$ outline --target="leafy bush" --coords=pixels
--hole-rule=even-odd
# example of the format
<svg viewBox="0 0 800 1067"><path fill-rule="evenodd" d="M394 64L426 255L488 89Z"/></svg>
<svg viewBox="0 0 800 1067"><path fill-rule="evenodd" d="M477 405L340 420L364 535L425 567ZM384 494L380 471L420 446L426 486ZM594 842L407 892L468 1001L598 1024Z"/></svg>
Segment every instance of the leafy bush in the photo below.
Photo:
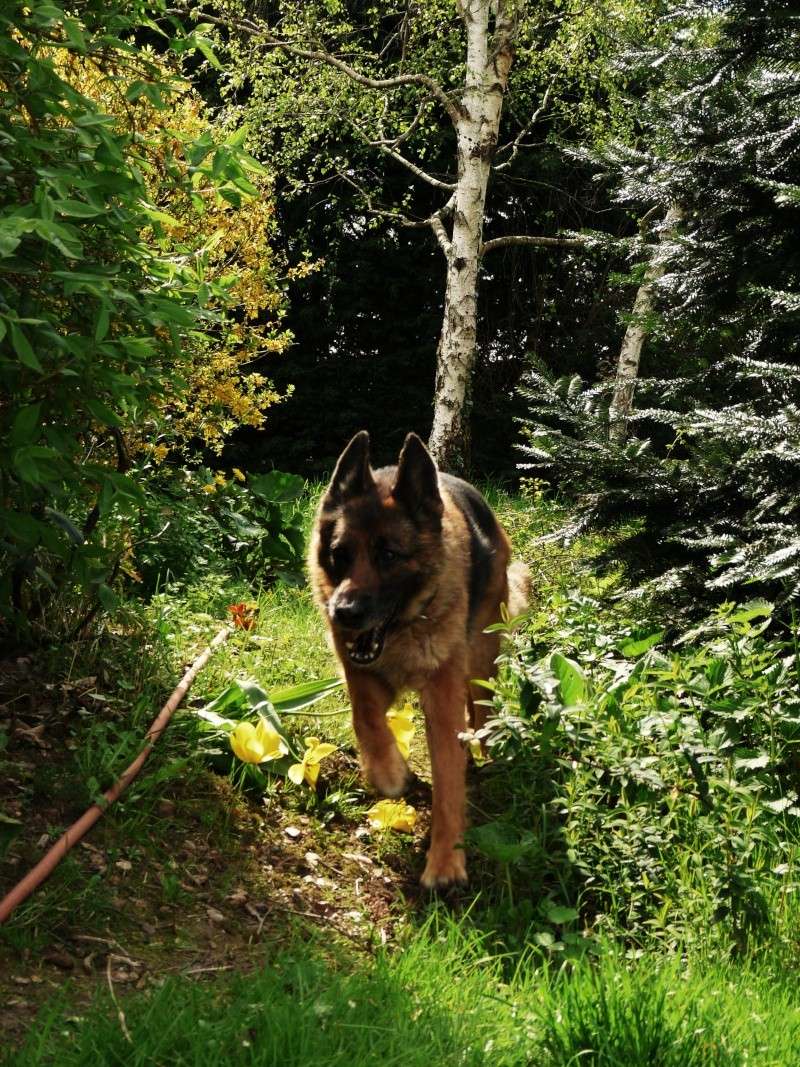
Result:
<svg viewBox="0 0 800 1067"><path fill-rule="evenodd" d="M688 604L755 583L782 600L793 598L800 587L800 540L796 534L800 516L800 368L733 356L690 378L642 380L637 390L640 407L631 420L643 436L619 443L608 439L607 387L587 388L579 378L552 380L531 370L521 391L529 403L530 420L525 424L522 469L548 476L577 497L577 513L568 534L625 520L639 519L626 544L617 542L616 551L625 553L633 577Z"/></svg>
<svg viewBox="0 0 800 1067"><path fill-rule="evenodd" d="M691 942L717 923L719 940L741 947L776 921L800 870L798 776L800 745L800 654L794 633L786 640L767 635L772 609L763 601L740 607L727 604L665 651L662 632L641 631L622 619L603 621L602 605L594 598L575 594L556 597L551 614L535 617L531 634L515 638L493 692L494 716L485 727L488 747L502 769L487 781L488 794L498 793L506 813L496 826L518 849L503 856L484 848L493 859L505 862L516 893L579 906L588 930L608 928L640 943L653 939L675 946ZM538 943L557 952L575 947L575 939L547 937ZM550 922L572 927L566 912ZM472 838L480 850L486 827Z"/></svg>
<svg viewBox="0 0 800 1067"><path fill-rule="evenodd" d="M159 411L164 393L181 391L189 347L209 343L229 301L230 278L204 275L205 240L195 227L167 240L174 221L164 210L175 197L194 202L197 185L236 205L256 191L245 175L255 164L241 150L239 138L218 145L202 126L169 136L114 119L98 99L79 88L89 67L97 83L131 105L144 96L155 111L168 114L183 86L152 51L134 43L137 29L159 29L153 21L165 7L134 0L82 4L79 16L53 0L15 0L0 11L0 138L4 145L0 171L0 519L0 611L9 625L23 626L42 613L54 592L80 591L109 598L110 579L130 537L128 531L145 501L125 433L132 426L141 434ZM202 39L180 33L173 48L182 51L203 45Z"/></svg>
<svg viewBox="0 0 800 1067"><path fill-rule="evenodd" d="M304 558L304 513L298 502L306 487L302 478L276 471L247 478L237 470L231 477L203 468L192 470L152 472L152 480L148 486L148 507L140 514L141 538L132 555L131 565L146 595L170 580L189 578L211 567L221 567L227 574L244 578L248 583L264 584L276 577L294 584L301 580Z"/></svg>

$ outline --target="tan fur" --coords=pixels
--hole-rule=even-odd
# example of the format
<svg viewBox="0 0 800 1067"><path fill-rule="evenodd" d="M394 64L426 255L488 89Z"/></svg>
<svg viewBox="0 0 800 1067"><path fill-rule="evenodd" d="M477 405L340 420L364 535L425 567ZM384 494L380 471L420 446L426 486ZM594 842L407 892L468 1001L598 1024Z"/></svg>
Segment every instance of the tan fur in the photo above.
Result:
<svg viewBox="0 0 800 1067"><path fill-rule="evenodd" d="M375 665L357 666L347 656L344 632L331 621L329 607L336 585L321 564L323 516L337 537L344 531L358 547L358 498L352 506L345 502L338 510L322 500L311 542L308 566L315 598L329 628L329 637L342 667L353 709L353 721L365 777L379 793L399 797L405 788L408 771L386 722L386 712L404 690L419 691L425 716L433 782L432 836L422 883L431 888L467 879L462 843L465 824L465 750L458 736L468 725L479 726L484 720L476 700L485 698L486 690L470 685L471 678L492 678L499 649L499 635L482 632L501 617L501 604L508 603L512 615L524 609L528 572L522 563L509 566L510 548L504 531L498 529L488 580L471 624L468 628L470 557L470 532L462 512L440 481L439 490L443 506L440 534L421 533L413 538L414 556L406 565L407 572L425 574L425 583L387 634L382 652ZM374 474L381 505L373 508L371 524L398 530L397 536L411 536L402 525L402 516L389 486L390 471ZM378 581L360 554L346 580L356 586Z"/></svg>

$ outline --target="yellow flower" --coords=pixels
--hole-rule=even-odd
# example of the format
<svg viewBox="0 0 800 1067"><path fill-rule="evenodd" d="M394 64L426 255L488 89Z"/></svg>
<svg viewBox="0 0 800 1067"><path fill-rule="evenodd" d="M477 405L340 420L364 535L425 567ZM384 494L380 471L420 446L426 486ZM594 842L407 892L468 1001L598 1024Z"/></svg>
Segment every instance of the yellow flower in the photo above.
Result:
<svg viewBox="0 0 800 1067"><path fill-rule="evenodd" d="M226 479L222 473L218 472L215 476L215 484L221 487L225 487L227 483Z"/></svg>
<svg viewBox="0 0 800 1067"><path fill-rule="evenodd" d="M411 703L406 703L402 709L397 710L393 709L387 712L387 724L395 739L399 751L402 757L407 760L410 754L411 744L415 731L413 719L414 715Z"/></svg>
<svg viewBox="0 0 800 1067"><path fill-rule="evenodd" d="M459 734L459 739L466 744L469 751L476 766L481 766L492 761L490 756L485 753L479 734L478 736L474 730L470 729Z"/></svg>
<svg viewBox="0 0 800 1067"><path fill-rule="evenodd" d="M402 800L390 800L386 799L378 802L366 813L371 828L382 830L393 830L411 832L415 825L417 816L414 808Z"/></svg>
<svg viewBox="0 0 800 1067"><path fill-rule="evenodd" d="M278 758L288 752L288 748L275 729L261 718L257 724L243 722L236 726L229 735L231 747L236 756L244 762L257 764Z"/></svg>
<svg viewBox="0 0 800 1067"><path fill-rule="evenodd" d="M232 470L233 475L236 480L243 483L246 479L244 473L239 469L234 467Z"/></svg>
<svg viewBox="0 0 800 1067"><path fill-rule="evenodd" d="M169 448L161 443L153 447L152 451L154 459L157 464L161 463L169 452Z"/></svg>
<svg viewBox="0 0 800 1067"><path fill-rule="evenodd" d="M315 788L318 779L320 762L336 750L336 746L328 743L321 743L317 737L309 737L305 739L306 749L301 762L291 766L288 771L288 777L293 783L300 785L305 780L310 787Z"/></svg>
<svg viewBox="0 0 800 1067"><path fill-rule="evenodd" d="M216 493L216 485L212 484L206 484L202 486L202 491L208 494L212 494Z"/></svg>

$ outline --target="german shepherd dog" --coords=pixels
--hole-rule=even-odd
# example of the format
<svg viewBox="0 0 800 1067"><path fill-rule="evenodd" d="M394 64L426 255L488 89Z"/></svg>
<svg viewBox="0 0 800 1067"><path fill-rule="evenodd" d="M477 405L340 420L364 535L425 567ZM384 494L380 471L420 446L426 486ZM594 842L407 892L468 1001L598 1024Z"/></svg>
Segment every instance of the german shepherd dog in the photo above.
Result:
<svg viewBox="0 0 800 1067"><path fill-rule="evenodd" d="M500 618L503 602L514 616L526 606L528 575L524 564L509 565L510 547L506 534L478 490L460 479L440 472L422 441L413 432L406 437L397 465L373 471L370 466L368 433L362 430L346 446L319 507L310 548L309 567L316 600L324 616L347 683L364 775L376 791L392 798L403 794L409 772L386 721L386 713L402 690L418 690L425 716L433 783L431 840L421 884L429 889L467 880L464 852L466 755L459 737L468 724L481 726L479 692L469 680L493 676L500 637L483 631Z"/></svg>

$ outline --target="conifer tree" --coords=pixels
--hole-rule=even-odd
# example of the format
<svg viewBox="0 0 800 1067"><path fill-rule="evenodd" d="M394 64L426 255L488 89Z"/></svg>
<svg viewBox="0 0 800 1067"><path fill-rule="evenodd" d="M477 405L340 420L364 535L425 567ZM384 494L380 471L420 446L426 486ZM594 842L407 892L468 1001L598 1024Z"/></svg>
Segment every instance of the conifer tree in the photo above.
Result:
<svg viewBox="0 0 800 1067"><path fill-rule="evenodd" d="M643 104L643 133L636 147L616 146L604 160L617 182L617 197L641 214L651 211L666 215L670 204L681 204L683 224L660 254L661 275L654 283L651 337L629 417L630 440L607 443L608 388L581 389L575 382L557 389L537 377L526 386L534 411L526 450L532 466L554 469L584 488L582 524L630 514L644 516L644 538L662 549L655 555L662 585L677 586L700 578L707 589L725 589L754 582L779 583L783 596L793 595L800 582L800 262L800 86L796 42L800 18L787 0L766 5L758 0L735 0L725 6L696 2L680 6L670 49L625 59L661 74Z"/></svg>

